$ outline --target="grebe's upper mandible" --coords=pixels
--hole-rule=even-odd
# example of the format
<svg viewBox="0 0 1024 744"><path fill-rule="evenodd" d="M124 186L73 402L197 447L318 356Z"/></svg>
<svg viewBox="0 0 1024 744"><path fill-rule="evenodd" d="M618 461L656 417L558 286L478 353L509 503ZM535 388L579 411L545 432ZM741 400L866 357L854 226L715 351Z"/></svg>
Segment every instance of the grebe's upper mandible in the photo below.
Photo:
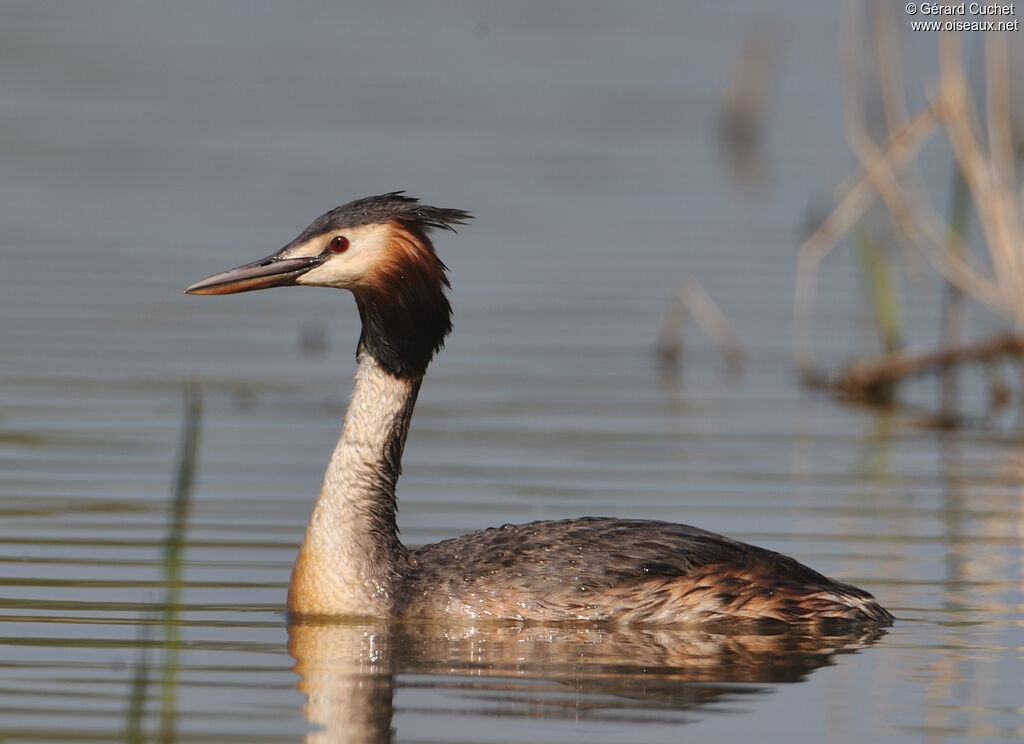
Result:
<svg viewBox="0 0 1024 744"><path fill-rule="evenodd" d="M466 211L426 206L399 191L350 202L319 217L283 249L265 259L209 277L186 288L189 294L226 294L285 285L327 286L352 291L362 323L354 391L294 568L287 600L292 615L367 616L383 618L489 618L523 621L591 621L670 624L741 620L771 620L789 623L832 620L889 624L893 617L864 590L825 577L789 557L693 527L658 521L592 517L502 526L409 551L399 540L396 524L396 482L415 401L427 366L452 328L446 271L428 236L432 229L452 229L471 218Z"/></svg>

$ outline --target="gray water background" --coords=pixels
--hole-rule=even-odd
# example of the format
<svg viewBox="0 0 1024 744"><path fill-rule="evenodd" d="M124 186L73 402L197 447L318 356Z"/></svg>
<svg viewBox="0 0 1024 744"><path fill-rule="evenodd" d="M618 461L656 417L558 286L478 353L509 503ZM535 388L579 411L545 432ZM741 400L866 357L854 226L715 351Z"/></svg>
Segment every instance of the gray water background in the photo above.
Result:
<svg viewBox="0 0 1024 744"><path fill-rule="evenodd" d="M122 741L132 680L141 659L157 668L164 650L156 617L164 597L162 560L186 379L200 384L204 403L197 479L187 536L176 725L181 741L373 740L391 734L399 741L1011 741L1022 737L1022 444L1013 412L952 433L920 427L916 414L856 408L798 389L787 349L796 249L808 216L827 208L832 187L854 167L844 143L835 48L837 7L830 3L300 3L4 2L0 4L0 730L2 741ZM694 523L785 552L877 594L901 619L886 636L819 659L791 679L743 680L744 658L693 686L691 657L664 659L664 649L697 648L701 638L464 638L448 631L379 651L387 628L345 630L339 686L309 711L282 612L289 572L349 391L359 318L344 292L288 289L224 298L184 297L179 290L200 277L274 252L321 212L349 199L396 189L477 215L474 223L437 241L453 278L456 330L421 391L400 487L402 535L416 545L507 522L602 513ZM725 162L716 131L723 89L742 41L748 33L772 35L778 64L756 177L739 181ZM744 374L728 376L714 347L690 330L683 373L665 379L650 354L666 303L678 280L700 280L734 323L750 354ZM856 273L844 250L826 263L816 342L826 365L875 348ZM937 288L926 280L907 288L906 306L915 342L934 342ZM910 77L933 75L935 38L906 34ZM384 709L352 692L384 655ZM352 732L346 706L375 710L385 734ZM931 188L944 195L949 163L935 145ZM336 711L333 739L307 733L323 709ZM983 386L967 384L968 408L985 412ZM930 402L935 389L923 382L911 397ZM677 681L671 695L652 691L661 679ZM768 645L769 657L785 668L787 653ZM153 700L144 726L157 728ZM975 312L978 333L992 322Z"/></svg>

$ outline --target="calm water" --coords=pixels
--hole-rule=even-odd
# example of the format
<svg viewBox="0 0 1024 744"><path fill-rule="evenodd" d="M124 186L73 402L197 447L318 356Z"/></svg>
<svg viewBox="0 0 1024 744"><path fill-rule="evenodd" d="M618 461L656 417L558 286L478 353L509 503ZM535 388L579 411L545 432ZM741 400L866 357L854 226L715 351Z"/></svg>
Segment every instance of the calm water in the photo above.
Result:
<svg viewBox="0 0 1024 744"><path fill-rule="evenodd" d="M1010 414L952 434L920 427L915 415L855 409L797 390L787 352L795 248L807 213L852 166L843 142L835 53L835 7L793 0L764 15L760 4L461 4L53 3L0 1L0 739L7 742L128 740L132 720L152 739L162 727L180 741L742 741L996 741L1022 738L1024 459L1018 423ZM876 593L901 619L888 633L845 636L367 624L287 627L281 611L290 567L346 402L358 324L351 297L325 290L279 290L227 298L182 297L180 289L197 278L273 252L321 212L349 199L397 188L477 215L477 222L438 242L455 284L456 332L425 383L407 451L400 520L405 540L417 545L503 522L598 513L691 522L783 551ZM745 34L763 30L781 45L759 173L739 184L714 138L722 87ZM716 351L692 332L683 374L664 378L650 355L668 295L681 279L702 281L736 325L751 354L743 375L725 375ZM186 380L202 389L199 460L183 550L179 645L168 642L163 565ZM824 357L833 362L872 347L853 270L841 255L827 265L818 329ZM932 340L933 287L910 288L910 320L921 344ZM933 38L908 39L911 70L930 68Z"/></svg>

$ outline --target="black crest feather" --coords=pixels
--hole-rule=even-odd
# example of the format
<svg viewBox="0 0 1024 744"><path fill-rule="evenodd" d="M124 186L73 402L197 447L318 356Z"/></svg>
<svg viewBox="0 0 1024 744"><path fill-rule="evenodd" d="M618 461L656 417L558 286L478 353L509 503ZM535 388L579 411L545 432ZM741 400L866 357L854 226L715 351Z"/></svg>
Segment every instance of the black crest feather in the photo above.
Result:
<svg viewBox="0 0 1024 744"><path fill-rule="evenodd" d="M405 195L402 190L379 195L361 198L340 206L322 215L311 223L295 241L300 242L332 230L344 229L363 225L395 221L411 226L416 226L423 230L440 229L455 231L454 225L462 225L472 217L464 210L437 207L421 204L417 198Z"/></svg>

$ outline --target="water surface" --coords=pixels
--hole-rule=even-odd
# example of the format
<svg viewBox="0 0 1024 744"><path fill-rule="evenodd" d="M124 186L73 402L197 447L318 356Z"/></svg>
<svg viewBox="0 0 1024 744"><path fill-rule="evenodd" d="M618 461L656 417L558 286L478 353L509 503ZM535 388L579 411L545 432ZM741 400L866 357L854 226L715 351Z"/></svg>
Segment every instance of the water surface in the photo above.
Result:
<svg viewBox="0 0 1024 744"><path fill-rule="evenodd" d="M759 5L467 4L150 4L5 2L0 9L0 349L0 737L6 741L125 741L133 719L131 690L146 690L140 726L152 738L160 729L161 694L173 678L173 730L180 741L595 741L757 740L822 741L1014 740L1022 737L1022 464L1018 423L1006 414L951 433L921 427L915 412L875 413L798 390L787 352L795 248L807 213L852 165L843 141L835 64L835 7L793 0L764 15ZM396 189L476 214L477 222L437 242L453 278L457 330L422 387L400 486L402 537L413 546L501 523L594 514L684 521L780 550L874 593L901 619L888 633L827 636L590 628L439 627L349 623L287 627L282 611L288 574L348 397L358 320L352 300L340 291L280 290L226 298L181 297L190 281L276 251L319 213L351 198ZM745 33L763 26L783 42L759 179L740 184L726 166L714 134L724 78ZM728 375L715 349L690 331L683 371L665 376L651 354L667 298L680 279L700 280L729 315L750 351L744 373ZM186 381L201 389L200 449L185 541L178 652L166 641L164 559ZM827 362L873 348L850 260L841 255L827 265L818 340ZM922 343L930 341L934 287L911 288L910 317ZM927 65L930 41L913 41L912 65ZM968 387L972 410L984 412L983 393Z"/></svg>

